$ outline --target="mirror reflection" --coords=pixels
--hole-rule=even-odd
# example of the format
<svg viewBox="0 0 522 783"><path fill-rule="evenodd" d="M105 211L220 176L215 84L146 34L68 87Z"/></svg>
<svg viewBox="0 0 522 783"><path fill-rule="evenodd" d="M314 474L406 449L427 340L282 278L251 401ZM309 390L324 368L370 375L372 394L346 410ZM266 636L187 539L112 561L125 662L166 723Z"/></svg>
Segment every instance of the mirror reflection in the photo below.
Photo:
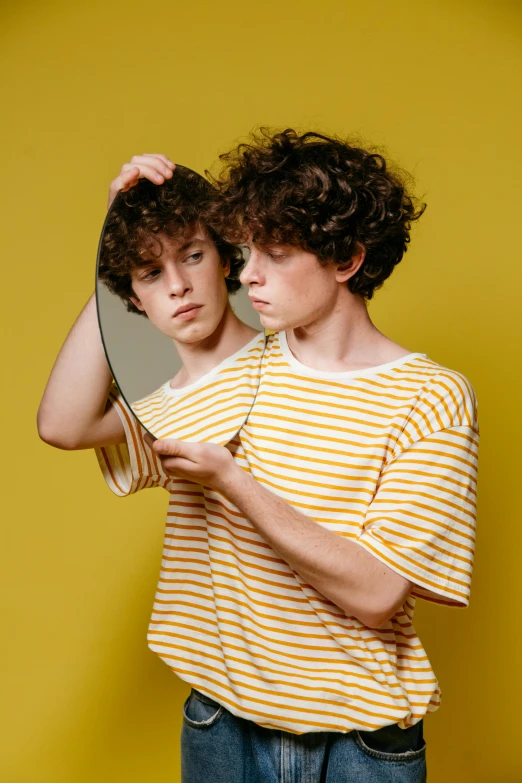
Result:
<svg viewBox="0 0 522 783"><path fill-rule="evenodd" d="M106 354L115 381L127 403L140 422L154 437L227 443L242 426L254 402L266 338L258 317L238 279L245 262L241 250L220 238L209 224L214 192L208 181L190 169L177 165L171 179L159 186L143 178L127 192L119 193L109 211L103 228L98 255L96 289L99 323Z"/></svg>

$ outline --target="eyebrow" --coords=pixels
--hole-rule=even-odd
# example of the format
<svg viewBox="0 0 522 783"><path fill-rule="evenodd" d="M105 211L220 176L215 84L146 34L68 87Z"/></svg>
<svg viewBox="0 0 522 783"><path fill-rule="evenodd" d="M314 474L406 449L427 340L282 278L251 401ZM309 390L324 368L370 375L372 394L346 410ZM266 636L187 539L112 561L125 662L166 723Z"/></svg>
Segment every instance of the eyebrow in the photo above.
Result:
<svg viewBox="0 0 522 783"><path fill-rule="evenodd" d="M176 250L176 253L182 252L194 245L198 243L204 244L208 244L208 239L201 237L193 237L186 242ZM159 263L163 253L158 256L147 257L147 255L143 256L137 264L137 268L142 268L149 265L153 265Z"/></svg>
<svg viewBox="0 0 522 783"><path fill-rule="evenodd" d="M193 237L181 246L179 247L179 251L183 251L187 249L193 245L199 242L202 243L208 243L208 240L204 238L200 237Z"/></svg>

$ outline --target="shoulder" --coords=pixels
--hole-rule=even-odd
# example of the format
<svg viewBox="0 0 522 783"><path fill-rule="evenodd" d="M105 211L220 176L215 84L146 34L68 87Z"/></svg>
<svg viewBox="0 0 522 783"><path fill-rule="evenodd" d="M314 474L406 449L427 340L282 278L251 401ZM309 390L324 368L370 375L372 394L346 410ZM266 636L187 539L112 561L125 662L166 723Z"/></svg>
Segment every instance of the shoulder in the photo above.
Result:
<svg viewBox="0 0 522 783"><path fill-rule="evenodd" d="M411 416L416 419L419 427L427 434L446 429L457 427L468 427L478 432L478 404L475 391L469 379L461 372L434 362L424 355L417 361L418 373L418 386L412 404Z"/></svg>
<svg viewBox="0 0 522 783"><path fill-rule="evenodd" d="M144 397L132 402L130 406L134 412L142 412L148 409L152 405L159 403L164 399L166 386L171 382L167 381L154 391Z"/></svg>

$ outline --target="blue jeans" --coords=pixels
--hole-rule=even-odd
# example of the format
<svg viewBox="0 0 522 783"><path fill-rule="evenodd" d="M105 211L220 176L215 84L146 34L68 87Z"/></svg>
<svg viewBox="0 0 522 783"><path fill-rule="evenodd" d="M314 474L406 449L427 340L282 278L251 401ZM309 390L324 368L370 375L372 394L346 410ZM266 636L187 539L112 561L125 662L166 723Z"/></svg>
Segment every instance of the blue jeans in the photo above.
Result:
<svg viewBox="0 0 522 783"><path fill-rule="evenodd" d="M183 724L181 740L182 783L426 783L426 745L423 738L423 720L405 731L394 724L374 731L353 731L346 734L334 732L314 732L300 735L259 726L253 722L236 717L212 699L193 689L183 707Z"/></svg>

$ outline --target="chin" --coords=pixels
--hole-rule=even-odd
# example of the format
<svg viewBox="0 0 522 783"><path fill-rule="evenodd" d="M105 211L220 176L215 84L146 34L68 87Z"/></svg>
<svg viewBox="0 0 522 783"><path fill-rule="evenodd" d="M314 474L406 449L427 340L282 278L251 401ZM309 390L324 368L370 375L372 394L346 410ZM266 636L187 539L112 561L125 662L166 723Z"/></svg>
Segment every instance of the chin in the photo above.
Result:
<svg viewBox="0 0 522 783"><path fill-rule="evenodd" d="M174 341L183 344L191 344L199 342L208 338L217 330L217 323L215 326L205 325L207 326L199 325L194 325L194 329L187 329L177 334L171 336Z"/></svg>
<svg viewBox="0 0 522 783"><path fill-rule="evenodd" d="M274 332L279 332L284 331L290 328L287 321L283 318L275 316L268 316L260 313L260 321L263 327Z"/></svg>

